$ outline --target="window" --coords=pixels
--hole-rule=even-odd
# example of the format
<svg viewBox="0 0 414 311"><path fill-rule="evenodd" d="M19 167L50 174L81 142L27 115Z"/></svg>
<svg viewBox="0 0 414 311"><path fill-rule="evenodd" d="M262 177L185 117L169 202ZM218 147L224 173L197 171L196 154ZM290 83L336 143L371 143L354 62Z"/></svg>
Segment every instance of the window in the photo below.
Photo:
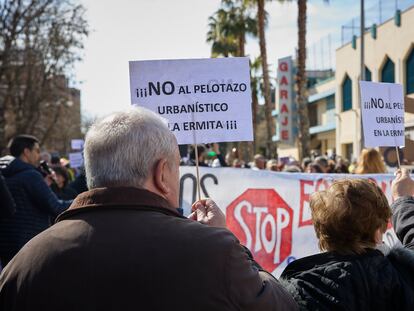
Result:
<svg viewBox="0 0 414 311"><path fill-rule="evenodd" d="M350 144L346 144L344 145L345 149L345 155L348 160L351 161L353 160L353 145L351 142Z"/></svg>
<svg viewBox="0 0 414 311"><path fill-rule="evenodd" d="M346 77L343 83L342 88L342 111L352 110L352 81L347 74Z"/></svg>
<svg viewBox="0 0 414 311"><path fill-rule="evenodd" d="M372 75L370 70L366 67L365 68L365 81L372 81Z"/></svg>
<svg viewBox="0 0 414 311"><path fill-rule="evenodd" d="M316 126L318 125L317 114L317 104L312 104L308 106L309 125L311 127Z"/></svg>
<svg viewBox="0 0 414 311"><path fill-rule="evenodd" d="M395 83L395 74L394 63L391 59L387 58L381 73L381 82Z"/></svg>
<svg viewBox="0 0 414 311"><path fill-rule="evenodd" d="M407 59L406 64L406 93L409 94L414 93L414 47Z"/></svg>
<svg viewBox="0 0 414 311"><path fill-rule="evenodd" d="M328 97L327 96L326 103L326 110L330 110L335 109L335 97L336 96L332 95Z"/></svg>

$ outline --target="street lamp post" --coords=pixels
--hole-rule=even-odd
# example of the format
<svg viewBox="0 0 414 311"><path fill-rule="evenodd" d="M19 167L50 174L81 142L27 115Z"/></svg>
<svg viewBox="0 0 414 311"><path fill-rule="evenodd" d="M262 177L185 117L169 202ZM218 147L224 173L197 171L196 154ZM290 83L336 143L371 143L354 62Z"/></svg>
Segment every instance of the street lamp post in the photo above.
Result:
<svg viewBox="0 0 414 311"><path fill-rule="evenodd" d="M361 44L360 49L360 79L363 81L365 81L365 69L364 50L364 41L365 25L365 21L364 4L364 0L361 0L360 5L361 3L361 9L360 7L361 12L360 27L360 31L361 35L360 40Z"/></svg>
<svg viewBox="0 0 414 311"><path fill-rule="evenodd" d="M361 81L365 81L366 77L365 76L365 60L364 56L365 44L364 40L365 26L365 19L364 0L360 0L360 16L361 14L360 21L360 79ZM361 112L359 116L360 131L359 150L361 152L364 146L363 126L362 121L362 111L361 111L362 107L361 96L359 96L359 107ZM361 91L359 87L359 95L361 94Z"/></svg>

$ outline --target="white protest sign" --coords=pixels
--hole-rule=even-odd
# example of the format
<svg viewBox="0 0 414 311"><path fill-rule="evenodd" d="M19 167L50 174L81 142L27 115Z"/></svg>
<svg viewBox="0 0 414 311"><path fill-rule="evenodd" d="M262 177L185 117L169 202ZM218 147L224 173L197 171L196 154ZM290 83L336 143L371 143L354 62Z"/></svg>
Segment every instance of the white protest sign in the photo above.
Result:
<svg viewBox="0 0 414 311"><path fill-rule="evenodd" d="M179 60L129 61L131 101L133 105L142 106L151 110L168 120L168 126L175 135L179 144L188 144L213 142L252 141L253 139L249 61L247 57L236 58L197 59Z"/></svg>
<svg viewBox="0 0 414 311"><path fill-rule="evenodd" d="M361 97L361 105L365 145L366 147L389 146L404 146L405 142L404 125L404 103L403 88L401 84L385 83L377 83L364 81L360 81Z"/></svg>
<svg viewBox="0 0 414 311"><path fill-rule="evenodd" d="M78 168L83 166L83 155L81 152L77 152L75 153L69 153L69 157L70 167L73 168Z"/></svg>
<svg viewBox="0 0 414 311"><path fill-rule="evenodd" d="M71 148L74 150L83 150L84 144L84 140L82 139L72 139L71 142Z"/></svg>

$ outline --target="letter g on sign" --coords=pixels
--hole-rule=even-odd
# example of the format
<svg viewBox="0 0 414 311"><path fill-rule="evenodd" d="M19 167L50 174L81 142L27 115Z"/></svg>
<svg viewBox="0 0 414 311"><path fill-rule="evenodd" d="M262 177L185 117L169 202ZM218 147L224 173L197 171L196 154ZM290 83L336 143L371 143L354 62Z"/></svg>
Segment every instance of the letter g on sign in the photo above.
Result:
<svg viewBox="0 0 414 311"><path fill-rule="evenodd" d="M248 189L233 201L226 209L227 221L227 226L237 237L244 245L250 249L258 263L271 272L275 270L291 253L292 245L292 233L293 211L274 189Z"/></svg>
<svg viewBox="0 0 414 311"><path fill-rule="evenodd" d="M279 70L283 72L287 72L289 68L288 63L286 62L281 62L279 65Z"/></svg>

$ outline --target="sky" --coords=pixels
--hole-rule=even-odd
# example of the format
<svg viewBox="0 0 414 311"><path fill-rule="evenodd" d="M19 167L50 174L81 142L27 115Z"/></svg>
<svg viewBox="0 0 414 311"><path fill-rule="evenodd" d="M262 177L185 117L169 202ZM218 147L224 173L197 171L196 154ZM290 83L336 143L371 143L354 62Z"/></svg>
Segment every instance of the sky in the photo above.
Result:
<svg viewBox="0 0 414 311"><path fill-rule="evenodd" d="M79 0L87 9L87 17L92 31L85 42L85 48L82 53L83 61L77 64L74 72L76 81L73 85L81 90L82 113L89 117L102 116L130 106L128 61L135 60L206 58L210 57L210 45L206 43L206 34L208 30L208 19L220 6L220 0L99 0ZM327 34L333 34L331 46L335 46L341 32L341 26L359 14L359 0L331 0L329 5L322 0L309 0L308 5L308 36L309 50L321 55L315 47L327 46ZM266 34L268 59L269 64L273 65L277 64L277 59L294 54L297 43L297 1L283 4L274 1L266 3L266 9L269 13L269 22ZM259 45L256 39L248 38L245 52L253 58L259 55ZM329 60L325 57L310 57L314 64L328 66ZM275 74L273 69L271 76Z"/></svg>

